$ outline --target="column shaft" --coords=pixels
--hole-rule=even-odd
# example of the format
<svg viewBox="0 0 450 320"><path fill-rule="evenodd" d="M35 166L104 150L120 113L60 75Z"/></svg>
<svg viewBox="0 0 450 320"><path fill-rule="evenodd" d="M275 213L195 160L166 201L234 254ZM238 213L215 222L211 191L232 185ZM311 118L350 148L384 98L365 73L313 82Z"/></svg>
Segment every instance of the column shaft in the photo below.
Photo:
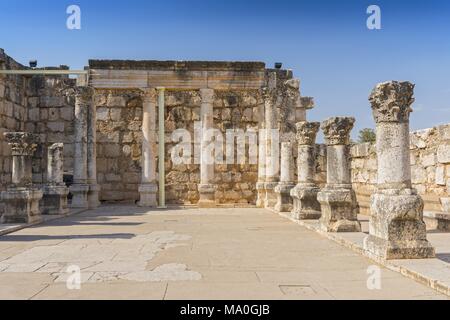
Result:
<svg viewBox="0 0 450 320"><path fill-rule="evenodd" d="M140 196L139 206L148 207L153 207L157 206L157 199L156 195L158 188L156 181L156 115L157 93L156 89L151 88L144 91L143 94L143 108L142 131L143 136L142 145L142 182L139 188Z"/></svg>
<svg viewBox="0 0 450 320"><path fill-rule="evenodd" d="M214 169L215 163L214 159L215 155L210 153L210 148L207 146L212 142L210 139L211 135L206 133L213 128L213 113L214 91L213 89L201 89L200 92L202 100L201 109L202 130L201 137L200 175L201 181L199 188L200 199L199 202L199 207L215 207L215 194L216 186L213 184L214 180Z"/></svg>

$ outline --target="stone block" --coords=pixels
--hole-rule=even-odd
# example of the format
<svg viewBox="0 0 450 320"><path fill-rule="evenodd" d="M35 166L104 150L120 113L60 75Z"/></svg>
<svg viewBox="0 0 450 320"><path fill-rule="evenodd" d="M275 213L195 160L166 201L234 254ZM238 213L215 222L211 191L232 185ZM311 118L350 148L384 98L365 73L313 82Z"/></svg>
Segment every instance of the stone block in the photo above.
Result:
<svg viewBox="0 0 450 320"><path fill-rule="evenodd" d="M445 167L443 166L437 166L435 170L435 183L438 185L444 186L446 185L445 172Z"/></svg>
<svg viewBox="0 0 450 320"><path fill-rule="evenodd" d="M443 164L450 163L450 145L446 144L439 146L437 152L437 159L439 163Z"/></svg>

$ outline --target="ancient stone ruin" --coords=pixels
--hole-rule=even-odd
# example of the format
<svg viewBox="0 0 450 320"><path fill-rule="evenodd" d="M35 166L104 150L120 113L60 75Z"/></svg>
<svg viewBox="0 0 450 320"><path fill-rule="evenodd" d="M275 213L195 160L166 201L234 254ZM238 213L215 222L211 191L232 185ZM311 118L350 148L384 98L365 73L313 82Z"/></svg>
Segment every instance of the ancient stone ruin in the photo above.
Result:
<svg viewBox="0 0 450 320"><path fill-rule="evenodd" d="M316 220L323 232L361 232L359 213L370 214L370 233L365 242L365 249L374 256L384 259L433 257L434 250L427 241L425 222L445 229L450 204L448 190L450 179L450 128L445 126L410 135L409 122L414 86L407 82L388 82L377 85L370 97L377 128L377 146L352 144L349 138L355 122L353 117L332 117L321 124L326 144L316 144L320 123L307 121L307 111L314 107L313 98L301 96L300 83L290 70L270 69L260 62L148 61L91 60L86 70L88 77L73 79L65 75L40 75L37 68L34 75L0 75L0 213L2 223L37 223L46 215L66 215L69 209L93 209L103 203L132 203L151 210L168 205L190 205L208 208L257 206L288 215L295 220ZM0 50L0 65L3 70L28 70ZM435 213L424 214L424 205ZM63 66L52 70L68 70Z"/></svg>

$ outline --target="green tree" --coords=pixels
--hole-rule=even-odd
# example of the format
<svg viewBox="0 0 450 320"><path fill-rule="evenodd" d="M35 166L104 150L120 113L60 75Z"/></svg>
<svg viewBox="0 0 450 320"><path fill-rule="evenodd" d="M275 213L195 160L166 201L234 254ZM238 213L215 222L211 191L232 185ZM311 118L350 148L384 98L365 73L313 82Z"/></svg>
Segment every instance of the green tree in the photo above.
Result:
<svg viewBox="0 0 450 320"><path fill-rule="evenodd" d="M374 130L369 128L365 128L360 131L359 134L358 142L361 143L365 143L369 142L372 143L376 141L376 134Z"/></svg>

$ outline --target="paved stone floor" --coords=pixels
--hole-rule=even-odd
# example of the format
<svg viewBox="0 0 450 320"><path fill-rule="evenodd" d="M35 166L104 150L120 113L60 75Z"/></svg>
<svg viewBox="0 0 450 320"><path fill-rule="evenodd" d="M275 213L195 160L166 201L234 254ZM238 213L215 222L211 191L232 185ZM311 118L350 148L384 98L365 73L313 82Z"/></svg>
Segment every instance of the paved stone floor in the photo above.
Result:
<svg viewBox="0 0 450 320"><path fill-rule="evenodd" d="M373 262L269 211L258 209L175 209L153 212L129 206L106 206L93 211L49 222L0 237L0 299L447 299L434 291L396 273L382 269L381 290L367 290L368 269ZM81 270L81 290L67 290L66 281L69 275L67 271L70 266L78 266Z"/></svg>

